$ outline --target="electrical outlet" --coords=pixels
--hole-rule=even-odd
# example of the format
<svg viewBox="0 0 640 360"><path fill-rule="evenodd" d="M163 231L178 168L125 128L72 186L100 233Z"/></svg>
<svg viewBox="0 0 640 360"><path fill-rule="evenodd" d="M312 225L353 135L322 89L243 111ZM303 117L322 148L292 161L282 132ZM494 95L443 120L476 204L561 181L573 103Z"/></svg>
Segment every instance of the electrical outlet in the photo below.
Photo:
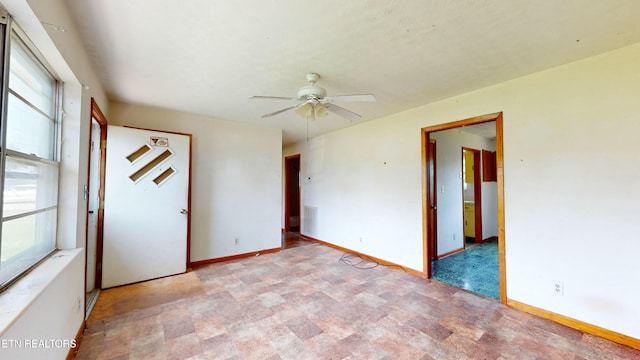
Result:
<svg viewBox="0 0 640 360"><path fill-rule="evenodd" d="M564 296L564 286L562 282L554 281L553 284L553 288L554 294L562 296L563 294Z"/></svg>
<svg viewBox="0 0 640 360"><path fill-rule="evenodd" d="M363 237L361 236L360 235L359 240L362 244L363 240Z"/></svg>
<svg viewBox="0 0 640 360"><path fill-rule="evenodd" d="M234 239L234 243L235 245L239 245L239 238L237 235Z"/></svg>
<svg viewBox="0 0 640 360"><path fill-rule="evenodd" d="M456 236L454 232L453 234L453 238L454 242L456 240Z"/></svg>

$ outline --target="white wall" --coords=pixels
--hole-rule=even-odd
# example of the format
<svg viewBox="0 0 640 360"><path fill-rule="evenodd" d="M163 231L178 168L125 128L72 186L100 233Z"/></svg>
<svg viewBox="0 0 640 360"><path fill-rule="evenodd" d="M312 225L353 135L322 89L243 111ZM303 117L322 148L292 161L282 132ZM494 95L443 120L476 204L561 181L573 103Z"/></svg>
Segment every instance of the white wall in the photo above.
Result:
<svg viewBox="0 0 640 360"><path fill-rule="evenodd" d="M217 120L207 117L155 108L114 102L110 104L109 124L129 126L193 134L193 143L191 231L191 261L197 261L211 259L281 247L282 191L282 138L280 129ZM239 244L235 245L234 238L239 237Z"/></svg>
<svg viewBox="0 0 640 360"><path fill-rule="evenodd" d="M82 43L68 12L63 0L0 0L3 5L24 30L64 83L64 95L63 108L66 115L62 118L57 247L63 249L85 247L86 204L83 198L83 187L87 180L87 155L90 118L90 103L92 96L102 106L102 110L108 113L105 94L89 63ZM3 337L15 340L34 339L73 339L82 325L84 309L84 252L80 251L73 261L58 272L49 274L46 291L39 292L28 286L28 293L34 297L32 302L22 304L20 312L9 314L3 311L0 315L0 321L11 317L10 327L0 327ZM8 357L18 359L64 358L69 349L38 351L13 349ZM52 27L44 27L41 22L62 25L68 30L64 32L55 31ZM15 284L32 283L35 277L30 273ZM0 297L12 298L8 289ZM81 299L80 312L69 310L78 308L78 299ZM46 265L54 260L50 259L42 263Z"/></svg>
<svg viewBox="0 0 640 360"><path fill-rule="evenodd" d="M11 298L3 296L0 300L4 317L20 307L23 312L4 333L0 330L0 356L4 359L64 359L70 351L70 346L75 337L84 318L84 252L81 248L61 251L30 274L7 290Z"/></svg>
<svg viewBox="0 0 640 360"><path fill-rule="evenodd" d="M421 189L420 144L420 131L415 132L415 126L398 118L398 121L372 121L314 138L299 144L301 152L302 206L318 207L316 233L310 233L303 223L302 233L344 247L415 269L422 270L422 260L421 249L416 246L422 243L421 216L421 192L415 193L411 189Z"/></svg>
<svg viewBox="0 0 640 360"><path fill-rule="evenodd" d="M640 272L634 270L640 248L636 234L640 233L636 207L640 199L640 189L634 185L640 163L636 155L640 118L637 101L640 90L640 43L625 48L534 74L314 138L301 144L303 177L311 177L311 181L303 182L303 204L319 207L317 238L418 270L423 270L422 221L421 128L500 111L504 112L504 150L507 296L511 299L640 339L640 311L638 307ZM564 282L564 296L554 295L553 281Z"/></svg>
<svg viewBox="0 0 640 360"><path fill-rule="evenodd" d="M438 256L464 247L462 177L461 179L462 163L462 147L466 147L481 150L495 150L495 141L455 129L431 133L430 138L436 140L437 224L437 235L438 239L437 250ZM497 182L481 182L483 239L498 235L497 222Z"/></svg>

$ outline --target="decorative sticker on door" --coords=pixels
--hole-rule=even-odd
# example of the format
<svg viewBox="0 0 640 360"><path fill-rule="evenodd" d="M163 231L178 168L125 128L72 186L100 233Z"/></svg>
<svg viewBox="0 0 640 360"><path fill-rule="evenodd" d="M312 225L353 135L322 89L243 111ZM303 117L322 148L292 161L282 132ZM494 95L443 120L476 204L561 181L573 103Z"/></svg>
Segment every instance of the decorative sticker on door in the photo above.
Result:
<svg viewBox="0 0 640 360"><path fill-rule="evenodd" d="M167 137L164 137L150 136L150 141L152 146L163 147L167 147L169 146L169 142Z"/></svg>

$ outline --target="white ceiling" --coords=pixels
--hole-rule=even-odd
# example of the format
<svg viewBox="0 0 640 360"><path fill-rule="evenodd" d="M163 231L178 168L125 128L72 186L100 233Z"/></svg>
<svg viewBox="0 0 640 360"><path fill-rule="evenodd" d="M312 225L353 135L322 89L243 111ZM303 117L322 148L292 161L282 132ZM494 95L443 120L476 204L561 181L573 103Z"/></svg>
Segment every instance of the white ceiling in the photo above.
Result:
<svg viewBox="0 0 640 360"><path fill-rule="evenodd" d="M422 0L325 0L321 1L275 0L236 1L192 0L178 2L174 0L65 0L74 17L82 38L95 69L111 100L148 105L205 115L218 119L281 127L285 145L306 138L306 123L291 111L265 120L259 116L293 104L287 101L249 100L252 95L296 96L299 87L306 85L305 73L314 72L321 74L319 83L330 95L372 93L378 98L376 103L345 103L341 105L364 116L358 122L370 120L634 43L640 42L640 0L488 0L484 1ZM309 137L354 124L334 114L309 124Z"/></svg>
<svg viewBox="0 0 640 360"><path fill-rule="evenodd" d="M464 132L483 137L490 139L496 139L496 128L495 121L488 122L467 126L463 126L458 129Z"/></svg>

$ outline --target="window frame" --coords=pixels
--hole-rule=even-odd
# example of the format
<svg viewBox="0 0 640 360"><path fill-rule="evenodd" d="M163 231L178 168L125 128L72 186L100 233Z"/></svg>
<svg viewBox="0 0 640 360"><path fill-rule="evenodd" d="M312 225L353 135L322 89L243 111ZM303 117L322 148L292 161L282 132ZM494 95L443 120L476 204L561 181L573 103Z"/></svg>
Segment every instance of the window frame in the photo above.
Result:
<svg viewBox="0 0 640 360"><path fill-rule="evenodd" d="M3 229L5 222L42 214L52 211L53 221L53 228L46 236L51 238L45 241L46 246L41 253L36 251L28 260L28 265L16 267L20 271L14 272L4 281L0 283L0 292L5 291L8 287L58 250L57 243L57 229L59 205L59 193L62 120L64 113L62 109L63 99L63 82L22 29L10 16L6 16L0 23L0 35L2 39L0 45L0 63L1 67L0 78L0 258L2 254ZM4 215L5 186L7 157L23 160L38 165L55 166L55 177L53 186L56 190L55 201L52 205L25 211L6 217ZM10 95L53 123L49 134L52 142L51 159L7 148L7 129ZM21 94L9 88L11 53L13 41L21 42L13 46L21 46L25 53L46 76L53 80L53 117L28 100ZM34 235L35 244L28 249L31 249L38 244L38 236ZM4 265L0 261L0 274ZM17 254L13 261L20 261ZM38 228L34 224L33 231Z"/></svg>

